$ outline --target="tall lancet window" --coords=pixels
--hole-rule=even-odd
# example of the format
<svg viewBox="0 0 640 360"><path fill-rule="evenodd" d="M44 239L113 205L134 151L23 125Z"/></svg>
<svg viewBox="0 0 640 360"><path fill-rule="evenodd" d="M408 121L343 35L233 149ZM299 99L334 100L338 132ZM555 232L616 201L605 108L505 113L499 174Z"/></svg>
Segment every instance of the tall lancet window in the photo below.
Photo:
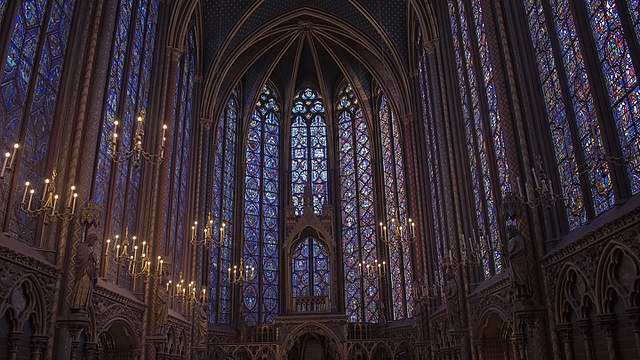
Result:
<svg viewBox="0 0 640 360"><path fill-rule="evenodd" d="M39 181L50 175L45 173L56 109L58 92L64 64L67 45L74 9L75 1L36 0L1 0L0 5L0 26L8 30L7 42L0 45L0 66L3 70L0 74L0 126L2 130L0 137L0 152L12 151L14 143L21 143L15 164L16 171L10 174L22 185L28 180ZM7 203L9 192L3 190L0 194L0 221L4 221L5 216L10 216L9 228L3 230L13 232L19 239L36 239L34 234L37 222L18 211L14 211L15 207ZM4 18L5 11L13 16ZM14 198L20 199L18 189ZM10 11L15 6L15 12Z"/></svg>
<svg viewBox="0 0 640 360"><path fill-rule="evenodd" d="M135 129L134 120L147 105L150 85L150 73L155 45L156 24L158 12L158 0L121 0L119 4L109 70L98 157L93 188L93 200L104 209L106 214L111 214L104 229L107 235L123 234L127 227L135 231L135 225L139 185L140 169L132 167L129 160L116 165L112 162L108 149L114 129L114 123L118 120L118 149L130 149ZM113 197L108 196L113 191Z"/></svg>
<svg viewBox="0 0 640 360"><path fill-rule="evenodd" d="M186 224L185 212L188 202L187 195L188 173L192 140L193 106L193 93L195 81L195 44L194 33L189 31L185 44L185 53L182 60L176 91L175 115L173 145L172 155L170 160L172 169L171 196L169 203L169 225L167 230L165 254L168 258L173 270L174 282L178 281L180 272L187 271L184 255L186 233L191 231Z"/></svg>
<svg viewBox="0 0 640 360"><path fill-rule="evenodd" d="M587 219L587 214L584 204L584 199L590 196L596 216L609 208L614 204L614 195L608 165L599 154L605 154L600 127L600 118L595 106L586 65L576 29L567 0L555 0L550 13L552 22L547 22L543 10L543 3L538 0L527 0L525 4L530 28L535 35L532 39L545 102L548 123L554 148L567 214L570 230L585 223ZM590 190L586 193L581 190L580 173L577 159L586 164Z"/></svg>
<svg viewBox="0 0 640 360"><path fill-rule="evenodd" d="M327 203L328 196L327 185L327 130L325 120L325 113L323 101L316 90L311 88L305 88L298 93L294 99L292 114L291 137L291 166L292 188L292 205L294 206L296 215L302 215L304 206L304 190L307 183L311 183L313 198L313 208L316 215L321 213L323 204Z"/></svg>
<svg viewBox="0 0 640 360"><path fill-rule="evenodd" d="M474 213L476 225L471 247L481 254L485 278L502 271L500 232L497 210L498 200L511 189L502 131L502 122L499 111L495 80L491 61L496 58L490 56L483 20L482 9L478 0L449 0L449 10L461 103L461 113L464 126Z"/></svg>
<svg viewBox="0 0 640 360"><path fill-rule="evenodd" d="M379 300L379 284L376 278L362 277L359 266L363 263L373 265L377 259L377 240L375 226L371 144L369 131L354 91L351 85L345 85L340 91L336 105L339 136L342 235L344 266L346 313L350 322L378 322L377 304Z"/></svg>
<svg viewBox="0 0 640 360"><path fill-rule="evenodd" d="M278 95L272 87L265 85L256 104L248 130L246 149L246 164L244 206L244 247L243 252L244 264L255 268L257 276L243 286L243 303L246 320L249 325L273 323L279 309L278 299L279 277L279 215L280 131L280 104Z"/></svg>
<svg viewBox="0 0 640 360"><path fill-rule="evenodd" d="M292 293L293 297L303 297L307 296L326 297L330 296L330 268L329 257L327 249L323 242L313 237L309 237L299 242L295 247L292 257Z"/></svg>
<svg viewBox="0 0 640 360"><path fill-rule="evenodd" d="M412 292L413 288L412 257L411 244L407 241L395 239L390 235L400 231L402 239L408 239L407 226L400 227L400 225L408 223L404 159L399 124L389 104L385 95L380 95L378 111L381 135L385 209L385 217L390 239L388 249L389 267L390 271L393 319L397 320L412 317L413 307Z"/></svg>
<svg viewBox="0 0 640 360"><path fill-rule="evenodd" d="M209 269L210 289L209 293L210 303L209 321L213 323L230 324L231 293L229 284L227 280L228 270L231 266L234 220L233 215L235 187L234 182L236 171L238 113L237 90L234 90L228 99L224 110L220 117L216 131L214 144L216 148L214 161L213 198L212 210L215 216L210 219L214 221L213 230L213 245L211 251L211 263Z"/></svg>

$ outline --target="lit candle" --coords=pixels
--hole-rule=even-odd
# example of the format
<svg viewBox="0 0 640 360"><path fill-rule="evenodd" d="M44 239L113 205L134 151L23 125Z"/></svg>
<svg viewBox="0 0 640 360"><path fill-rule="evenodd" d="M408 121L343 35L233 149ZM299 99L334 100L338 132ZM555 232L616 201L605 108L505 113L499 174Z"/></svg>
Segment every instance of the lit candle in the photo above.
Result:
<svg viewBox="0 0 640 360"><path fill-rule="evenodd" d="M13 168L15 161L16 154L19 147L19 144L17 143L15 143L13 147L13 151L11 155L11 158L9 164L9 168Z"/></svg>
<svg viewBox="0 0 640 360"><path fill-rule="evenodd" d="M75 186L73 184L71 187L71 191L69 197L67 205L67 207L71 207L72 206L73 196L75 190Z"/></svg>
<svg viewBox="0 0 640 360"><path fill-rule="evenodd" d="M111 240L109 239L107 239L106 242L105 256L107 256L108 258L109 253L109 249Z"/></svg>
<svg viewBox="0 0 640 360"><path fill-rule="evenodd" d="M5 159L3 163L2 169L0 172L0 177L4 177L5 171L7 167L7 164L11 155L8 151L6 154L5 152Z"/></svg>
<svg viewBox="0 0 640 360"><path fill-rule="evenodd" d="M166 289L167 293L169 293L169 289L171 284L171 281L168 281L166 285Z"/></svg>
<svg viewBox="0 0 640 360"><path fill-rule="evenodd" d="M133 261L137 260L137 254L138 246L136 245L134 245L134 254L132 258L132 260L135 260Z"/></svg>
<svg viewBox="0 0 640 360"><path fill-rule="evenodd" d="M54 198L54 200L52 210L52 214L53 216L56 212L57 202L59 197L57 196L59 195L55 195Z"/></svg>
<svg viewBox="0 0 640 360"><path fill-rule="evenodd" d="M165 138L167 127L167 125L165 124L163 124L162 129L162 145L163 147L166 140L166 136Z"/></svg>
<svg viewBox="0 0 640 360"><path fill-rule="evenodd" d="M21 205L22 204L24 205L26 198L27 193L30 185L29 181L25 182L25 186L23 196L21 201Z"/></svg>
<svg viewBox="0 0 640 360"><path fill-rule="evenodd" d="M536 169L532 167L531 170L533 175L536 188L538 188L539 190L540 186L538 176Z"/></svg>
<svg viewBox="0 0 640 360"><path fill-rule="evenodd" d="M42 197L41 201L45 201L46 196L48 188L50 181L49 179L45 179L45 183L44 185Z"/></svg>
<svg viewBox="0 0 640 360"><path fill-rule="evenodd" d="M74 193L73 196L72 206L72 210L71 213L73 214L75 213L75 209L78 195L78 193Z"/></svg>
<svg viewBox="0 0 640 360"><path fill-rule="evenodd" d="M30 208L35 191L36 190L32 189L30 191L29 201L28 202L27 210L30 210Z"/></svg>
<svg viewBox="0 0 640 360"><path fill-rule="evenodd" d="M117 244L116 247L116 257L119 258L120 256L120 246L121 248L120 244Z"/></svg>
<svg viewBox="0 0 640 360"><path fill-rule="evenodd" d="M142 253L145 254L146 254L145 249L146 245L146 241L143 241L142 244Z"/></svg>
<svg viewBox="0 0 640 360"><path fill-rule="evenodd" d="M228 271L228 279L230 283L231 281L231 269L229 266Z"/></svg>

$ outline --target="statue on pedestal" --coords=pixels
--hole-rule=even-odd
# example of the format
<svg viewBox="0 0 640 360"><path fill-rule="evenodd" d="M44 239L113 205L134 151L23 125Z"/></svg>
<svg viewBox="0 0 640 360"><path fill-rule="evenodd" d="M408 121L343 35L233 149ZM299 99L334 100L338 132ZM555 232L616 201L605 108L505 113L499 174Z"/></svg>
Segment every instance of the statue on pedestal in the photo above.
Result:
<svg viewBox="0 0 640 360"><path fill-rule="evenodd" d="M73 298L71 305L71 309L77 312L82 311L86 312L92 296L94 287L97 281L96 266L96 260L93 251L93 246L97 239L97 235L93 234L89 234L85 240L78 245L78 250L76 256L76 277L77 281Z"/></svg>
<svg viewBox="0 0 640 360"><path fill-rule="evenodd" d="M512 283L512 287L515 297L519 299L527 298L529 295L527 274L527 264L525 244L525 240L515 225L511 224L507 226L507 232L509 240L507 246L509 266L510 266L510 278Z"/></svg>

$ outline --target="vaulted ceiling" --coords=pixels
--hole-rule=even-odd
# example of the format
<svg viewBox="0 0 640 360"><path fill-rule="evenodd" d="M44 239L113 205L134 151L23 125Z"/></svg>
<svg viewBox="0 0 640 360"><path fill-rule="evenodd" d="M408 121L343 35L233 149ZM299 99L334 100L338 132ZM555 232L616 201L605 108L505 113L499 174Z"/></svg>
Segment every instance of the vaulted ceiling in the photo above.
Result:
<svg viewBox="0 0 640 360"><path fill-rule="evenodd" d="M203 51L205 79L204 88L204 113L213 116L228 95L240 81L244 85L247 105L254 103L261 87L267 81L273 81L282 93L283 99L291 99L295 91L304 84L312 84L318 86L324 97L331 98L339 82L346 78L361 96L370 96L374 80L393 99L401 112L410 113L409 109L404 109L403 101L410 89L408 75L408 24L411 14L410 0L317 0L313 1L291 0L202 0Z"/></svg>

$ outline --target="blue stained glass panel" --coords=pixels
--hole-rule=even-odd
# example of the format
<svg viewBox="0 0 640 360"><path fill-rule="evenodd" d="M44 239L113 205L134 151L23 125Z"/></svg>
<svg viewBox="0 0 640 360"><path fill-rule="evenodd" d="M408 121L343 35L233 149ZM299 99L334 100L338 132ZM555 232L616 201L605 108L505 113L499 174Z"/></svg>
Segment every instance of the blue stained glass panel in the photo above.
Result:
<svg viewBox="0 0 640 360"><path fill-rule="evenodd" d="M279 224L279 171L280 167L279 154L279 114L280 108L278 96L274 89L265 84L256 104L247 134L244 209L244 261L247 265L255 267L258 276L245 284L243 291L244 320L248 325L265 324L272 324L279 309L278 299L279 293Z"/></svg>
<svg viewBox="0 0 640 360"><path fill-rule="evenodd" d="M374 264L377 259L377 244L375 230L372 169L371 158L371 146L367 126L365 122L354 91L351 85L345 85L339 94L336 108L339 121L339 141L343 248L345 287L346 311L349 321L354 322L374 322L378 321L377 305L379 298L378 283L376 279L362 278L359 269L360 263Z"/></svg>
<svg viewBox="0 0 640 360"><path fill-rule="evenodd" d="M292 111L291 140L291 146L292 202L296 215L302 215L304 207L304 192L307 184L311 185L314 213L321 214L322 206L328 202L327 181L327 131L324 117L325 113L323 101L315 89L305 88L296 95Z"/></svg>
<svg viewBox="0 0 640 360"><path fill-rule="evenodd" d="M589 16L590 25L595 38L597 51L612 107L619 139L621 144L623 154L627 162L627 171L630 177L631 189L634 194L640 191L640 120L640 87L638 83L638 77L632 60L627 37L632 38L631 34L625 34L615 0L586 0L586 6ZM637 4L631 4L631 9L637 11ZM634 21L638 21L636 17Z"/></svg>

